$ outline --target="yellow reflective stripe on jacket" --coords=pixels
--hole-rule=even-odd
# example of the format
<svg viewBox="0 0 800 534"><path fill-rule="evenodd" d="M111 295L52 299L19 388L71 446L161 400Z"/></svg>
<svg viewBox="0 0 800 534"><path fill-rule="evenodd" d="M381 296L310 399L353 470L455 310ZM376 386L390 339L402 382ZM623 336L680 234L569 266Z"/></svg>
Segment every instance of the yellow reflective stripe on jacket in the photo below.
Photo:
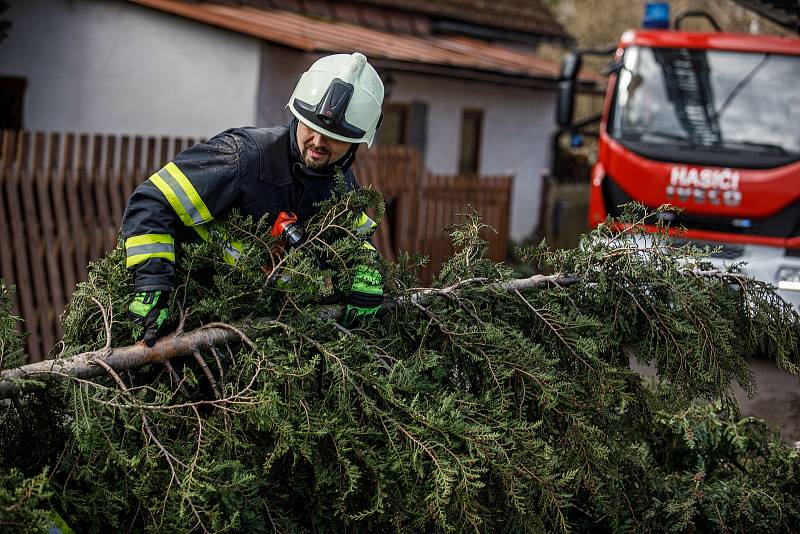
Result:
<svg viewBox="0 0 800 534"><path fill-rule="evenodd" d="M191 202L205 222L213 220L213 217L203 201L190 181L177 166L172 161L165 166L165 168L169 173L180 185L188 196Z"/></svg>
<svg viewBox="0 0 800 534"><path fill-rule="evenodd" d="M210 222L214 218L190 181L174 163L171 162L150 177L150 181L162 192L175 212L186 226L196 226Z"/></svg>
<svg viewBox="0 0 800 534"><path fill-rule="evenodd" d="M362 237L371 235L376 229L377 225L366 213L362 212L359 218L356 223L356 233Z"/></svg>
<svg viewBox="0 0 800 534"><path fill-rule="evenodd" d="M172 236L167 234L146 234L128 238L125 242L126 254L126 268L137 265L152 258L162 258L175 262L174 240Z"/></svg>
<svg viewBox="0 0 800 534"><path fill-rule="evenodd" d="M241 254L242 244L238 242L226 242L222 244L224 253L224 257L225 261L231 265L235 265L239 259Z"/></svg>
<svg viewBox="0 0 800 534"><path fill-rule="evenodd" d="M228 241L226 237L214 227L209 228L198 226L194 227L194 229L203 240L209 242L214 242L218 244L223 248L224 258L227 263L231 265L235 265L239 258L243 247L242 243Z"/></svg>
<svg viewBox="0 0 800 534"><path fill-rule="evenodd" d="M371 251L377 251L377 250L372 244L367 241L364 241L361 247Z"/></svg>
<svg viewBox="0 0 800 534"><path fill-rule="evenodd" d="M168 234L143 234L145 235L132 236L125 241L125 245L126 249L140 245L155 244L169 244L174 245L174 237Z"/></svg>
<svg viewBox="0 0 800 534"><path fill-rule="evenodd" d="M210 236L208 231L207 228L203 227L195 227L194 229L199 236L205 241L210 241Z"/></svg>

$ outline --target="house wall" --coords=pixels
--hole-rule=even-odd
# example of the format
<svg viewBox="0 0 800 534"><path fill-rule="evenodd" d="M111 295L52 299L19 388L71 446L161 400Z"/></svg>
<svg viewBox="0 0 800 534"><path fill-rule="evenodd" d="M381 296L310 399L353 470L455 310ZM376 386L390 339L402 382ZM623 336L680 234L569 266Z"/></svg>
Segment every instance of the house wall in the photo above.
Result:
<svg viewBox="0 0 800 534"><path fill-rule="evenodd" d="M314 62L314 58L302 52L265 41L261 46L261 74L259 86L257 110L257 126L268 127L286 124L292 118L292 114L286 107L299 76Z"/></svg>
<svg viewBox="0 0 800 534"><path fill-rule="evenodd" d="M466 108L483 109L483 126L479 166L480 174L510 174L514 176L510 222L511 239L519 241L529 236L538 222L541 201L542 171L549 166L549 139L554 127L555 91L549 91L518 88L493 84L404 74L396 74L391 96L392 101L401 102L422 101L428 104L426 164L432 172L452 174L458 171L462 111Z"/></svg>
<svg viewBox="0 0 800 534"><path fill-rule="evenodd" d="M9 37L0 44L0 75L23 76L28 82L23 119L25 129L43 130L208 136L230 127L254 124L256 117L261 45L259 40L118 0L27 0L12 2L5 16L14 22Z"/></svg>

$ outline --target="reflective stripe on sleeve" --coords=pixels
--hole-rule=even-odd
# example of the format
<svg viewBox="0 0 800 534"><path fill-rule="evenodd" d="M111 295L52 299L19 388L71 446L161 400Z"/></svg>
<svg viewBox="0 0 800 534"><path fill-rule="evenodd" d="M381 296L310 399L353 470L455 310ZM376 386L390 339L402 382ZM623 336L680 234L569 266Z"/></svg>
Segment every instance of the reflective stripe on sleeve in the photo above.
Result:
<svg viewBox="0 0 800 534"><path fill-rule="evenodd" d="M186 226L196 226L210 222L214 218L194 187L188 179L172 161L150 177L150 181L164 194L173 209Z"/></svg>
<svg viewBox="0 0 800 534"><path fill-rule="evenodd" d="M152 258L162 258L175 262L174 240L172 236L167 234L146 234L129 238L125 241L126 255L126 267L131 267L144 262Z"/></svg>
<svg viewBox="0 0 800 534"><path fill-rule="evenodd" d="M203 240L209 242L214 242L218 244L222 247L225 261L231 265L235 265L240 256L243 245L238 242L231 242L220 232L216 228L212 227L208 228L195 225L194 229Z"/></svg>
<svg viewBox="0 0 800 534"><path fill-rule="evenodd" d="M234 242L234 243L227 244L223 245L224 255L225 261L231 265L235 265L238 260L239 260L241 252L236 246L240 244Z"/></svg>
<svg viewBox="0 0 800 534"><path fill-rule="evenodd" d="M210 237L211 237L207 229L203 227L195 227L194 229L199 236L205 241L210 241Z"/></svg>
<svg viewBox="0 0 800 534"><path fill-rule="evenodd" d="M372 235L378 225L365 213L363 211L356 224L356 232L359 236L363 237Z"/></svg>

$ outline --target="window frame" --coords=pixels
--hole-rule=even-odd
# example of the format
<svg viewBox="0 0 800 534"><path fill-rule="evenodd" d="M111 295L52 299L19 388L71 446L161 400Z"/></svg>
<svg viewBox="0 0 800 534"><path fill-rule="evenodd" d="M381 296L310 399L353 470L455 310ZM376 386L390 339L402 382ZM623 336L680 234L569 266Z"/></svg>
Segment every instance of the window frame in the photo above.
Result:
<svg viewBox="0 0 800 534"><path fill-rule="evenodd" d="M383 110L384 120L381 126L378 130L378 143L383 146L404 145L408 145L410 140L410 136L411 104L402 102L390 102L383 105ZM386 144L381 138L381 129L385 123L386 115L393 112L400 112L402 119L400 122L399 143L394 143Z"/></svg>
<svg viewBox="0 0 800 534"><path fill-rule="evenodd" d="M466 108L462 110L460 128L458 170L459 174L466 175L478 175L480 172L482 143L483 139L484 111L478 108ZM465 145L465 128L468 123L477 125L474 132L475 139L471 154L466 157L465 151L469 149Z"/></svg>
<svg viewBox="0 0 800 534"><path fill-rule="evenodd" d="M12 98L11 111L9 115L13 122L7 125L0 124L0 129L7 130L21 130L24 126L24 102L27 89L27 78L16 76L8 76L0 75L0 91L7 90L14 95Z"/></svg>

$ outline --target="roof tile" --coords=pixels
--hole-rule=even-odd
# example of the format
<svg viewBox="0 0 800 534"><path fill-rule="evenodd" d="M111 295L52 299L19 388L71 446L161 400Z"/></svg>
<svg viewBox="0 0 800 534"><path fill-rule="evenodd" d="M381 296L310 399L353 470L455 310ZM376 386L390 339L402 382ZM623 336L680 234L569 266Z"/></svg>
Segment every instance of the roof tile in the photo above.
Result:
<svg viewBox="0 0 800 534"><path fill-rule="evenodd" d="M129 0L135 3L312 53L330 53L360 51L369 57L401 62L468 69L523 78L553 80L557 79L559 68L557 64L539 58L532 54L466 37L454 36L415 35L387 32L343 22L336 22L285 11L258 9L253 7L224 5L176 0Z"/></svg>
<svg viewBox="0 0 800 534"><path fill-rule="evenodd" d="M540 35L560 39L571 40L571 37L556 19L542 0L356 0L361 3L427 14L431 16L468 22L480 25Z"/></svg>

